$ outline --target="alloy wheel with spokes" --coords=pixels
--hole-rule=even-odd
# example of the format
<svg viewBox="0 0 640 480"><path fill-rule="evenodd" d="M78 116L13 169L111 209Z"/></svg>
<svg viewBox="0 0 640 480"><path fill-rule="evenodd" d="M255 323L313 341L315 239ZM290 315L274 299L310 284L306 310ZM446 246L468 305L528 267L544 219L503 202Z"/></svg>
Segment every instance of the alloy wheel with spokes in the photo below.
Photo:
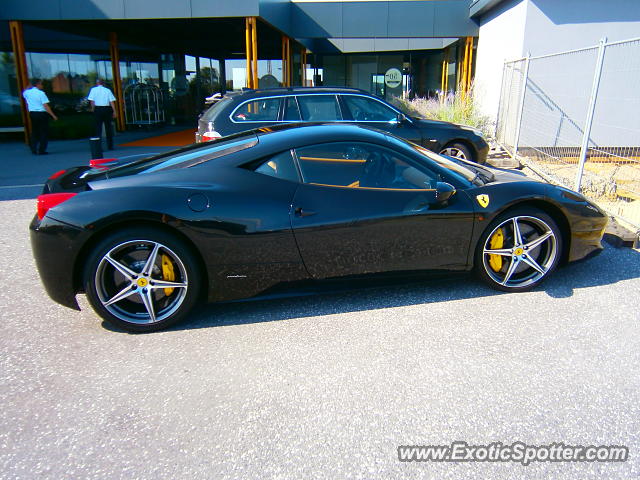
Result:
<svg viewBox="0 0 640 480"><path fill-rule="evenodd" d="M507 291L520 291L532 288L543 280L556 267L560 257L562 242L561 234L553 219L543 212L532 211L530 212L514 212L498 219L483 237L478 246L478 257L476 263L481 277L494 288Z"/></svg>
<svg viewBox="0 0 640 480"><path fill-rule="evenodd" d="M468 147L460 143L454 143L447 146L440 151L440 154L463 160L474 161L472 153Z"/></svg>
<svg viewBox="0 0 640 480"><path fill-rule="evenodd" d="M188 250L176 239L161 231L152 235L132 236L128 233L107 239L104 245L97 249L88 264L89 270L85 276L87 295L94 309L104 318L128 330L147 331L163 328L181 318L192 306L197 285L196 280L197 272L193 258Z"/></svg>

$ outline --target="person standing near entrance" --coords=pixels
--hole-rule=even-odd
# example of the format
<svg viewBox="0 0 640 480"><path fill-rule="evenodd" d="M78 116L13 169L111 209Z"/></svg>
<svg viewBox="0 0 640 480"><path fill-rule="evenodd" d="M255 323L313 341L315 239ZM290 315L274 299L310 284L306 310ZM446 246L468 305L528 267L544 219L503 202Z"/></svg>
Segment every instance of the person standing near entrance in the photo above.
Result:
<svg viewBox="0 0 640 480"><path fill-rule="evenodd" d="M44 155L48 154L47 149L48 142L49 116L55 120L59 119L53 112L49 105L49 100L43 89L42 80L33 78L31 87L23 92L23 96L26 102L32 127L32 132L30 142L30 146L31 150L34 155Z"/></svg>
<svg viewBox="0 0 640 480"><path fill-rule="evenodd" d="M113 143L113 127L111 119L116 117L115 98L111 90L104 86L103 80L98 78L96 81L96 86L91 89L88 96L94 116L95 128L95 135L100 138L102 137L102 126L104 123L107 139L107 150L111 150L114 148Z"/></svg>

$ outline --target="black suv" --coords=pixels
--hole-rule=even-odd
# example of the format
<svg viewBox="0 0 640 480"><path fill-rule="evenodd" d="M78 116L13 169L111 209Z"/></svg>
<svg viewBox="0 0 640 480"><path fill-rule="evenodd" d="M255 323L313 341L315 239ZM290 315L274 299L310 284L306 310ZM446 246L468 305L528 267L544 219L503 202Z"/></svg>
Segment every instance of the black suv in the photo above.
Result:
<svg viewBox="0 0 640 480"><path fill-rule="evenodd" d="M247 130L270 126L280 123L332 122L350 122L384 130L423 146L435 152L484 164L489 148L480 131L473 128L439 121L410 117L384 101L362 90L349 88L307 87L295 87L258 90L248 90L229 92L222 97L201 116L196 134L196 142L203 142Z"/></svg>

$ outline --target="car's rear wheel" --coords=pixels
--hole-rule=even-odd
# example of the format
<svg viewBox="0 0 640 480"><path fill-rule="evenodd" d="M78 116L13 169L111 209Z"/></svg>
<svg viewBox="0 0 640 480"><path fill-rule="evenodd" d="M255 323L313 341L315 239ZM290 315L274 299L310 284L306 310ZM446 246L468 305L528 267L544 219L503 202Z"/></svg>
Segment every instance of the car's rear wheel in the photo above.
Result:
<svg viewBox="0 0 640 480"><path fill-rule="evenodd" d="M440 154L469 161L475 161L475 157L472 152L470 148L466 145L462 143L457 142L448 145L440 151Z"/></svg>
<svg viewBox="0 0 640 480"><path fill-rule="evenodd" d="M556 267L560 259L562 250L562 235L555 221L548 214L533 208L511 210L499 216L484 232L477 245L475 260L475 267L479 277L493 288L504 291L525 291L533 288L543 281Z"/></svg>
<svg viewBox="0 0 640 480"><path fill-rule="evenodd" d="M90 253L85 270L85 290L92 307L102 318L128 331L145 332L162 329L184 318L195 304L199 294L200 276L197 261L188 247L178 238L161 230L149 228L132 228L117 232L103 239Z"/></svg>

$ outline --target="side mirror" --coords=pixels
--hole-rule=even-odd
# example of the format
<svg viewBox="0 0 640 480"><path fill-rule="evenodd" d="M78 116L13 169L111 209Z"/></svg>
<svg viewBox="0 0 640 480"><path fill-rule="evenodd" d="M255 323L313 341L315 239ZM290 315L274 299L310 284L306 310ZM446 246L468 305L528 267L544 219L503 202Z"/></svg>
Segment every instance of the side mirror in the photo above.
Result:
<svg viewBox="0 0 640 480"><path fill-rule="evenodd" d="M389 121L390 124L397 125L408 122L409 121L406 115L402 113L398 113L396 117L396 118L393 119Z"/></svg>
<svg viewBox="0 0 640 480"><path fill-rule="evenodd" d="M446 182L437 182L436 186L435 199L437 204L443 204L447 202L456 192L456 190L454 186Z"/></svg>

